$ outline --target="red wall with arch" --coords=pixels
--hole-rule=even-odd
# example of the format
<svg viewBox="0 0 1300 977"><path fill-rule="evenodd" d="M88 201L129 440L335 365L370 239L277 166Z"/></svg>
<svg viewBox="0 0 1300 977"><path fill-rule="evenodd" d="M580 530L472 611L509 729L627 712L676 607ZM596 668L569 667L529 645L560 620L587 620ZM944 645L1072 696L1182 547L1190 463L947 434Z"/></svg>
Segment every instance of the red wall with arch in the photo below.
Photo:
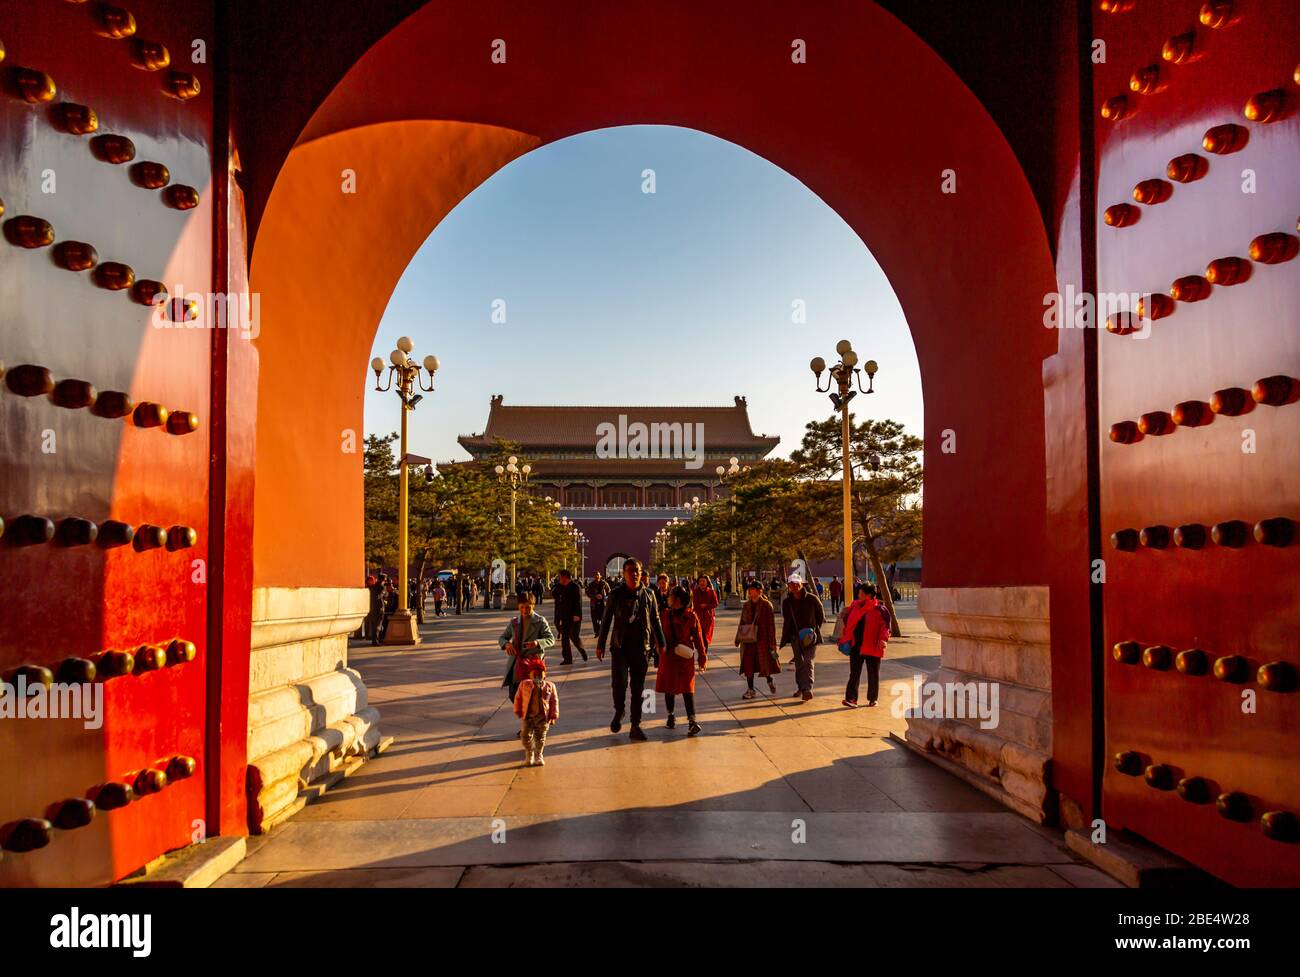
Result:
<svg viewBox="0 0 1300 977"><path fill-rule="evenodd" d="M883 266L911 325L924 385L927 445L925 583L931 587L1046 584L1042 359L1056 350L1056 336L1042 326L1043 295L1055 289L1052 256L1037 204L1015 156L987 111L940 58L892 15L869 3L829 3L805 10L772 0L706 6L681 0L657 4L652 14L623 4L574 3L561 20L539 5L499 1L470 6L438 2L424 5L366 51L315 109L265 198L250 195L259 224L252 262L252 288L262 294L255 546L256 583L264 586L356 586L362 567L360 456L339 449L345 431L361 431L365 365L383 307L418 245L456 203L496 169L535 146L600 127L643 123L687 126L742 145L802 180L853 227ZM342 170L356 172L358 193L341 193ZM307 368L314 378L315 396L292 381ZM806 42L806 64L790 59L794 39ZM490 58L496 39L506 41L504 65ZM287 113L297 119L308 107L300 94ZM955 172L956 193L941 192L947 170Z"/></svg>

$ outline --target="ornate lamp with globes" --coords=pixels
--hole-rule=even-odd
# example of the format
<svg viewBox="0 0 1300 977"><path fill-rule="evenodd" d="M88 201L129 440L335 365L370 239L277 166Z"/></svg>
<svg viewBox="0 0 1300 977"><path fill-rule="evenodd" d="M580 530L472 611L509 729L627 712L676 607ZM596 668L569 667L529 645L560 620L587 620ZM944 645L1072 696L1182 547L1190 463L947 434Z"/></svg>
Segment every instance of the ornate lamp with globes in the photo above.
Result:
<svg viewBox="0 0 1300 977"><path fill-rule="evenodd" d="M822 373L827 371L827 364L821 356L811 359L810 368L815 376L815 386L818 393L829 393L832 404L841 415L842 459L843 472L842 481L844 591L846 602L854 600L854 570L852 536L852 505L851 423L848 404L858 393L869 394L874 393L874 377L879 369L875 360L868 360L862 367L858 366L859 358L850 341L846 339L839 341L835 349L841 359L829 368L829 378L824 389L821 384ZM861 383L861 372L868 376L868 386L864 389ZM858 390L851 389L856 380Z"/></svg>
<svg viewBox="0 0 1300 977"><path fill-rule="evenodd" d="M413 341L404 335L397 340L396 347L389 355L388 377L385 385L380 387L380 379L385 367L384 361L376 356L370 365L375 377L377 392L395 389L401 403L399 501L399 609L389 617L384 644L414 646L420 641L409 605L409 468L411 464L430 464L430 460L408 454L408 415L424 397L415 389L430 393L434 388L434 376L439 367L437 356L425 356L422 365L412 361ZM426 468L426 479L431 473L431 468Z"/></svg>

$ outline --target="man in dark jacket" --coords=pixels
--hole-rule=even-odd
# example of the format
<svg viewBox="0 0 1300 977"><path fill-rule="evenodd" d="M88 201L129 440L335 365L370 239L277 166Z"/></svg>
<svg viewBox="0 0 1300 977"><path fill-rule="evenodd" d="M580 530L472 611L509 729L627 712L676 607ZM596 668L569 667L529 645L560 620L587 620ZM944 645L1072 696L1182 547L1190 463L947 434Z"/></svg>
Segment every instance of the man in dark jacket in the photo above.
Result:
<svg viewBox="0 0 1300 977"><path fill-rule="evenodd" d="M801 574L793 573L788 579L789 592L782 603L783 629L778 648L788 644L793 650L797 689L795 695L805 701L813 699L814 661L816 643L821 640L820 630L824 622L824 610L820 600L815 593L810 593L804 588ZM799 632L804 629L812 629L816 635L816 642L804 649L799 638Z"/></svg>
<svg viewBox="0 0 1300 977"><path fill-rule="evenodd" d="M591 582L587 585L586 591L590 604L593 629L593 635L599 637L601 623L607 598L611 587L598 571Z"/></svg>
<svg viewBox="0 0 1300 977"><path fill-rule="evenodd" d="M669 604L668 597L670 589L670 580L667 574L661 573L657 575L656 583L656 587L653 594L657 602L660 613L667 609Z"/></svg>
<svg viewBox="0 0 1300 977"><path fill-rule="evenodd" d="M584 661L588 660L581 638L582 602L582 589L573 579L570 572L566 567L559 571L557 582L553 589L554 613L557 629L561 639L562 659L561 664L573 665L571 642L576 646Z"/></svg>
<svg viewBox="0 0 1300 977"><path fill-rule="evenodd" d="M637 559L630 559L624 563L622 582L610 592L596 647L598 660L603 660L607 644L611 650L611 680L615 710L610 726L611 732L619 733L626 705L629 677L631 681L631 711L632 723L629 736L632 740L643 741L647 738L641 729L642 701L648 664L651 655L666 646L656 600L641 581L641 568Z"/></svg>
<svg viewBox="0 0 1300 977"><path fill-rule="evenodd" d="M383 573L379 573L374 582L369 587L369 612L367 622L367 629L372 645L378 645L380 640L380 633L384 610L384 596L388 577Z"/></svg>

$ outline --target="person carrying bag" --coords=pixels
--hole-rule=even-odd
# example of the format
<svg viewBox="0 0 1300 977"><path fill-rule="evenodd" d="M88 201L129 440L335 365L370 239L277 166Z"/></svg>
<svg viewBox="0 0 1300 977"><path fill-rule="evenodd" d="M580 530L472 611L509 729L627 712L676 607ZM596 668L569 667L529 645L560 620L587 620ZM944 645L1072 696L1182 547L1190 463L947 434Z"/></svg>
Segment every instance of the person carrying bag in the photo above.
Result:
<svg viewBox="0 0 1300 977"><path fill-rule="evenodd" d="M530 591L521 595L519 605L519 615L510 621L499 638L499 646L511 657L502 684L507 690L507 696L513 702L521 682L529 677L523 663L529 657L544 658L545 651L554 645L555 638L547 619L535 612L535 599Z"/></svg>
<svg viewBox="0 0 1300 977"><path fill-rule="evenodd" d="M761 583L755 580L750 582L747 589L747 598L742 607L740 620L735 637L735 645L741 649L740 673L745 676L748 688L743 695L743 699L755 699L754 678L756 673L766 678L770 692L775 695L776 689L772 676L781 670L776 657L776 634L773 607L764 595Z"/></svg>

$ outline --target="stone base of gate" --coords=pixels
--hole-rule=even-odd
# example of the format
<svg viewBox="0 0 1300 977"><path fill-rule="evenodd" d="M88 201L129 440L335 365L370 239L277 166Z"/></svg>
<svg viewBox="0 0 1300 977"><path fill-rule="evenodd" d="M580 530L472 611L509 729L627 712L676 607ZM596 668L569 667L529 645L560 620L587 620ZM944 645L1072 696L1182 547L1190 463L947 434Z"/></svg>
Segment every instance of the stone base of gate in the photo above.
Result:
<svg viewBox="0 0 1300 977"><path fill-rule="evenodd" d="M1056 794L1051 785L1052 717L1048 587L1002 587L994 588L922 588L917 606L928 627L941 636L941 668L924 680L944 689L974 683L997 684L999 710L995 727L984 729L978 716L912 709L907 716L906 744L1024 816L1043 824L1055 819Z"/></svg>
<svg viewBox="0 0 1300 977"><path fill-rule="evenodd" d="M250 832L258 835L286 818L382 745L377 710L368 706L366 688L358 672L347 667L347 640L368 613L369 595L364 588L256 588L253 593L247 788Z"/></svg>

